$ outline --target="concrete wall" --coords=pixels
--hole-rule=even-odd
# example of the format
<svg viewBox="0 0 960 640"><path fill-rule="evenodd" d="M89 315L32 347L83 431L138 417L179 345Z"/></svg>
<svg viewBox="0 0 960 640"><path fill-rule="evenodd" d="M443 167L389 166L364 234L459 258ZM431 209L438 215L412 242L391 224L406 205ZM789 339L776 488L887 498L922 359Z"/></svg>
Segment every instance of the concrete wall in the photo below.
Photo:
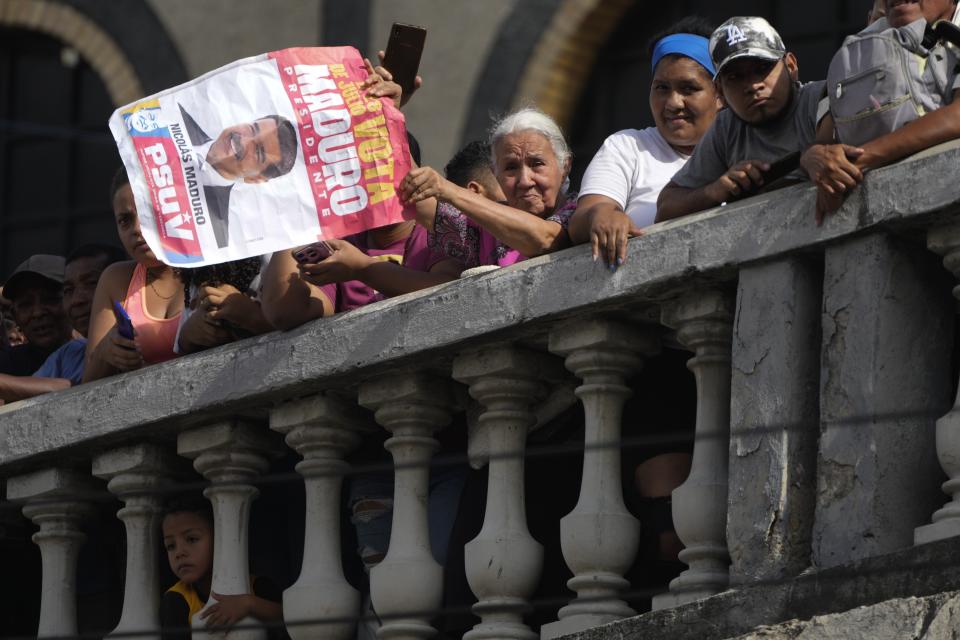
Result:
<svg viewBox="0 0 960 640"><path fill-rule="evenodd" d="M320 42L321 16L321 2L317 0L286 0L281 4L257 2L253 0L206 0L199 2L192 0L147 0L176 44L190 77L194 77L238 59L286 47L316 45Z"/></svg>
<svg viewBox="0 0 960 640"><path fill-rule="evenodd" d="M404 22L421 25L429 29L421 69L425 85L405 109L409 128L421 143L424 163L441 169L460 146L461 133L474 93L475 86L502 23L517 0L484 0L480 2L438 2L434 0L373 0L370 27L371 55L379 48L385 48L392 22Z"/></svg>

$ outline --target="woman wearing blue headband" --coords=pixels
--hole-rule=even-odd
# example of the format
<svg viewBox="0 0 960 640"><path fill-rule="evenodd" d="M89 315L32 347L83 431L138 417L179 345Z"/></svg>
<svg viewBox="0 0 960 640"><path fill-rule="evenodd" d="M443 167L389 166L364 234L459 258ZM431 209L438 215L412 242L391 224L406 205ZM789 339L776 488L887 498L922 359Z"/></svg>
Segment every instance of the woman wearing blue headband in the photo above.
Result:
<svg viewBox="0 0 960 640"><path fill-rule="evenodd" d="M640 229L654 223L659 192L686 162L694 148L709 128L722 104L713 82L714 68L707 47L713 27L700 17L685 18L651 41L650 51L653 74L649 100L655 126L640 130L630 129L618 132L608 138L591 162L582 181L577 210L570 223L569 234L574 243L592 242L594 259L602 258L612 271L626 260L628 238L640 234Z"/></svg>
<svg viewBox="0 0 960 640"><path fill-rule="evenodd" d="M687 160L723 105L713 83L714 70L708 51L708 39L714 28L700 18L686 18L652 41L650 50L653 73L649 102L656 127L624 130L609 136L591 162L583 178L577 208L568 230L573 243L592 242L594 259L602 258L613 271L626 259L627 239L655 221L658 194ZM689 445L637 449L623 463L634 466L634 491L627 490L628 502L641 521L643 565L648 577L667 580L678 572L677 555L682 545L672 525L670 494L689 474L691 459ZM671 433L677 427L677 406L670 405L668 420L642 400L665 390L675 399L696 392L684 366L687 355L677 350L664 350L655 377L636 379L637 400L643 407L644 433Z"/></svg>

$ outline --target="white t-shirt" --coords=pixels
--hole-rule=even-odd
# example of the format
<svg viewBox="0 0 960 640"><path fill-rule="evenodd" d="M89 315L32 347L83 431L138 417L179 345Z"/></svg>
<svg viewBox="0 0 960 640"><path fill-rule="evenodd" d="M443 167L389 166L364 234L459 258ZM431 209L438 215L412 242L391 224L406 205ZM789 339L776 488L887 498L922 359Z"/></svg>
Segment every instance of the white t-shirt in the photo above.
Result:
<svg viewBox="0 0 960 640"><path fill-rule="evenodd" d="M638 228L654 224L658 196L677 171L684 166L689 157L680 154L666 141L654 126L641 130L629 129L620 131L608 137L589 165L583 178L579 196L598 195L606 196L619 204Z"/></svg>

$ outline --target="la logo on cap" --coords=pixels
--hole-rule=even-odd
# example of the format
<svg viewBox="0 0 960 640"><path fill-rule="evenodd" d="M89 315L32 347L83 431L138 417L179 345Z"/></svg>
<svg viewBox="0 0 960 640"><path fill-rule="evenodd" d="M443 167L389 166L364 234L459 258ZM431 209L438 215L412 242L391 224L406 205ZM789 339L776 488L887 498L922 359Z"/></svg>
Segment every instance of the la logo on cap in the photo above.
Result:
<svg viewBox="0 0 960 640"><path fill-rule="evenodd" d="M728 46L733 46L747 40L747 38L738 25L734 24L726 26L727 36L728 36L727 41Z"/></svg>

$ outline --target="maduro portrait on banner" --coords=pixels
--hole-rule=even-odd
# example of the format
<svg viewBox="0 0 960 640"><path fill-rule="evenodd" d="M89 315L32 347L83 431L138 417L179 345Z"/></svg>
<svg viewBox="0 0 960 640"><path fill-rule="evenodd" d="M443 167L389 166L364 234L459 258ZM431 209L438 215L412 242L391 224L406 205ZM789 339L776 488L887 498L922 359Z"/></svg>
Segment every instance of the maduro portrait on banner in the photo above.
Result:
<svg viewBox="0 0 960 640"><path fill-rule="evenodd" d="M116 110L109 124L129 176L145 240L158 257L171 266L194 267L265 254L324 239L338 238L403 220L404 208L396 196L399 183L411 167L403 116L388 99L367 98L360 87L368 74L361 55L353 47L291 48L238 61L191 81Z"/></svg>

